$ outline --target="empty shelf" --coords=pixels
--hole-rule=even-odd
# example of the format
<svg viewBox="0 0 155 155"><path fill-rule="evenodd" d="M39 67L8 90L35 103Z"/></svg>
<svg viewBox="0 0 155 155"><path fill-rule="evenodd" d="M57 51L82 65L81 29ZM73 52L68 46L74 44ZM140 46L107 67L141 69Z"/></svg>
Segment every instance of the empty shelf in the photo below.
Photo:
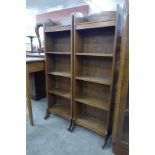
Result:
<svg viewBox="0 0 155 155"><path fill-rule="evenodd" d="M70 52L46 52L46 54L52 54L65 55L70 55L72 53Z"/></svg>
<svg viewBox="0 0 155 155"><path fill-rule="evenodd" d="M47 93L49 93L54 94L62 97L70 99L71 97L71 93L69 91L58 88L55 88L51 90Z"/></svg>
<svg viewBox="0 0 155 155"><path fill-rule="evenodd" d="M57 76L65 77L69 77L70 79L71 75L69 72L64 72L56 71L58 72L54 71L56 72L46 72L49 74Z"/></svg>
<svg viewBox="0 0 155 155"><path fill-rule="evenodd" d="M91 97L87 96L82 96L75 99L75 100L81 103L91 106L101 109L108 111L109 111L108 102L106 102L106 101Z"/></svg>
<svg viewBox="0 0 155 155"><path fill-rule="evenodd" d="M69 119L70 115L71 111L70 113L70 108L68 106L60 105L62 104L58 104L54 105L50 108L48 109L51 114L54 114L59 115L67 119Z"/></svg>
<svg viewBox="0 0 155 155"><path fill-rule="evenodd" d="M111 80L107 78L101 77L103 78L99 77L95 77L85 76L79 76L74 79L85 81L96 83L101 84L107 85L111 85Z"/></svg>
<svg viewBox="0 0 155 155"><path fill-rule="evenodd" d="M107 134L107 130L105 129L105 125L103 121L99 120L89 116L85 115L80 115L79 117L78 115L75 121L76 123L77 124L84 127L89 128L89 129L94 131L103 136L106 136Z"/></svg>
<svg viewBox="0 0 155 155"><path fill-rule="evenodd" d="M83 56L91 56L104 57L111 57L112 59L113 55L114 54L110 54L98 53L84 53L80 52L82 53L76 53L76 55Z"/></svg>

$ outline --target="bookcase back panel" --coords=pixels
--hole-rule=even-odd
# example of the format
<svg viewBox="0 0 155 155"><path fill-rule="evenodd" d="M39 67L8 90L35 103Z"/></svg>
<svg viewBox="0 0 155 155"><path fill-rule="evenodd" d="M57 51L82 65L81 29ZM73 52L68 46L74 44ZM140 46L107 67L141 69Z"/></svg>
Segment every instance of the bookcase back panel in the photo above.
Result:
<svg viewBox="0 0 155 155"><path fill-rule="evenodd" d="M109 80L111 76L112 64L112 59L110 58L94 57L83 56L79 56L77 60L79 65L78 68L79 66L79 72L77 76L87 76L98 77L102 77L109 78Z"/></svg>
<svg viewBox="0 0 155 155"><path fill-rule="evenodd" d="M52 49L53 44L51 35L50 34L52 33L44 33L45 45L45 52L49 52L53 50Z"/></svg>
<svg viewBox="0 0 155 155"><path fill-rule="evenodd" d="M58 105L60 105L67 106L70 110L70 104L71 106L70 100L59 96L55 96L56 100L56 102L54 102Z"/></svg>
<svg viewBox="0 0 155 155"><path fill-rule="evenodd" d="M106 101L108 105L109 101L110 102L109 98L110 100L109 96L110 98L110 87L108 86L97 84L96 84L89 82L82 81L78 81L77 80L76 85L77 90L81 90L76 94L76 98L77 98L82 96L83 97L87 96L85 97L90 97L90 99L93 98L103 101Z"/></svg>
<svg viewBox="0 0 155 155"><path fill-rule="evenodd" d="M81 43L78 44L83 47L77 49L80 49L80 51L76 51L76 52L93 53L97 53L112 54L113 52L114 39L115 29L114 27L105 27L107 28L91 29L78 31L79 35L76 37L80 37L80 39L79 39Z"/></svg>
<svg viewBox="0 0 155 155"><path fill-rule="evenodd" d="M46 47L46 51L49 52L70 52L71 44L70 31L65 31L63 32L54 32L46 34L46 38L48 38L48 40L51 40L47 42Z"/></svg>
<svg viewBox="0 0 155 155"><path fill-rule="evenodd" d="M51 90L57 88L55 89L60 89L68 91L70 91L70 79L69 78L65 78L56 76L46 75L49 77L47 79L49 84L48 85L48 90Z"/></svg>
<svg viewBox="0 0 155 155"><path fill-rule="evenodd" d="M46 66L45 64L46 70L47 72L53 70L54 70L54 65L55 61L54 63L54 58L52 58L52 55L46 54Z"/></svg>
<svg viewBox="0 0 155 155"><path fill-rule="evenodd" d="M51 107L56 104L56 99L54 95L50 94L47 95L48 103L48 107Z"/></svg>
<svg viewBox="0 0 155 155"><path fill-rule="evenodd" d="M70 72L71 65L70 64L71 60L70 62L70 55L48 55L46 56L47 64L47 71L57 71Z"/></svg>
<svg viewBox="0 0 155 155"><path fill-rule="evenodd" d="M51 106L58 104L56 105L68 106L66 107L70 108L70 100L56 95L52 94L48 94L48 100L49 102L48 103L49 107L53 107Z"/></svg>
<svg viewBox="0 0 155 155"><path fill-rule="evenodd" d="M70 79L66 78L56 78L56 88L59 88L67 91L71 91L70 90L71 85L70 87L71 82L70 84Z"/></svg>
<svg viewBox="0 0 155 155"><path fill-rule="evenodd" d="M47 90L52 90L50 89L55 87L55 77L51 75L48 75L47 73L46 77L47 83L48 83L46 87L47 87Z"/></svg>
<svg viewBox="0 0 155 155"><path fill-rule="evenodd" d="M86 116L94 118L98 120L102 120L104 124L105 121L106 123L106 119L107 115L106 117L106 112L97 108L96 108L82 104L81 107L82 105L81 110L82 108L81 113L81 115L86 115Z"/></svg>
<svg viewBox="0 0 155 155"><path fill-rule="evenodd" d="M71 69L70 62L70 56L66 55L62 55L60 56L56 55L55 58L55 70L58 71L56 70L61 71L65 71L63 72L67 71L65 72L70 72L70 67Z"/></svg>

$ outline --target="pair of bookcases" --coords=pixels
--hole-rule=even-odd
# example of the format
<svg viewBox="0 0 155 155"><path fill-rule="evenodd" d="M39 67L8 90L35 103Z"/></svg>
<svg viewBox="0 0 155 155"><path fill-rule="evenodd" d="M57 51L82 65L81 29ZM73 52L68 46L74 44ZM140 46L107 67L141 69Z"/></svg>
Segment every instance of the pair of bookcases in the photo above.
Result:
<svg viewBox="0 0 155 155"><path fill-rule="evenodd" d="M104 137L106 137L108 133L109 120L112 103L112 94L114 73L116 40L116 33L115 31L117 23L116 12L114 11L111 11L85 17L77 17L74 14L70 20L56 21L52 22L51 26L44 25L45 48L46 60L46 79L47 97L48 103L46 119L50 114L55 114L63 117L70 120L70 130L74 124L87 128L96 132ZM67 22L64 25L63 21Z"/></svg>

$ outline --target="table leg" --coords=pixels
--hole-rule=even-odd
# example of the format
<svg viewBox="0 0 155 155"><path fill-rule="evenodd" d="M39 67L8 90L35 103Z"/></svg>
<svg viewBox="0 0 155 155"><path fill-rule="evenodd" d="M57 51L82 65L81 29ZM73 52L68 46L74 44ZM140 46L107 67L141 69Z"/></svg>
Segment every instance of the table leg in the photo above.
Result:
<svg viewBox="0 0 155 155"><path fill-rule="evenodd" d="M30 86L29 77L28 66L26 66L26 92L27 102L28 110L29 114L30 124L33 125L33 120L32 107L31 103L30 90Z"/></svg>

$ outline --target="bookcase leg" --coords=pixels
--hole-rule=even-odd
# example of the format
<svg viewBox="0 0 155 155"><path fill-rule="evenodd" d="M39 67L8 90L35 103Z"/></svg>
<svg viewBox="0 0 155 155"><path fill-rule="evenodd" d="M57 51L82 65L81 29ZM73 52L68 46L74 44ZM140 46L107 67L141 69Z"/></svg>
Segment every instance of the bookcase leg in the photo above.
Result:
<svg viewBox="0 0 155 155"><path fill-rule="evenodd" d="M68 129L69 132L72 126L72 116L70 119L70 125Z"/></svg>
<svg viewBox="0 0 155 155"><path fill-rule="evenodd" d="M75 127L75 123L73 123L71 127L70 132L72 132L73 131Z"/></svg>
<svg viewBox="0 0 155 155"><path fill-rule="evenodd" d="M109 135L107 135L105 139L105 141L102 147L103 150L106 146L109 138Z"/></svg>
<svg viewBox="0 0 155 155"><path fill-rule="evenodd" d="M44 118L46 120L50 115L49 111L48 110L47 108L46 114Z"/></svg>
<svg viewBox="0 0 155 155"><path fill-rule="evenodd" d="M70 126L69 126L68 130L69 132L72 126L72 122L70 122Z"/></svg>
<svg viewBox="0 0 155 155"><path fill-rule="evenodd" d="M67 129L71 132L74 130L75 126L75 120L76 119L72 118L69 129Z"/></svg>
<svg viewBox="0 0 155 155"><path fill-rule="evenodd" d="M102 148L103 149L106 147L108 139L108 136L107 136L103 145Z"/></svg>

